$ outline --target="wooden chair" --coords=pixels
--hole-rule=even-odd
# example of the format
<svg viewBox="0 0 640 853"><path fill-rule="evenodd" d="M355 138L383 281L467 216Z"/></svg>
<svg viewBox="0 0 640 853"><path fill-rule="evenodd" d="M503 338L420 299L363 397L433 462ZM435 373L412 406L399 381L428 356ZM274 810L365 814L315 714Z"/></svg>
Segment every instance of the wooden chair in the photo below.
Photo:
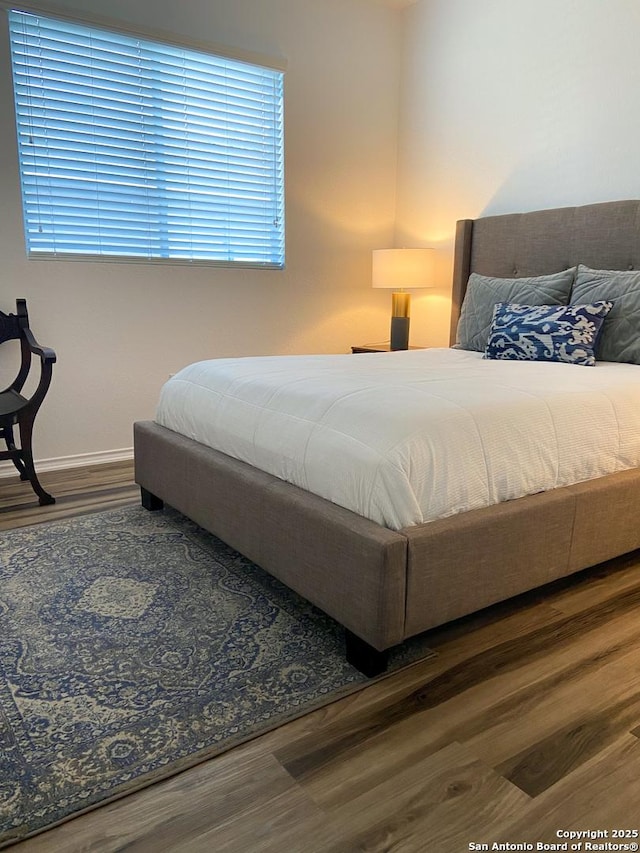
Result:
<svg viewBox="0 0 640 853"><path fill-rule="evenodd" d="M53 365L57 359L53 349L41 346L36 341L29 327L28 313L25 299L16 299L16 315L0 312L0 343L15 339L20 340L21 352L21 364L16 378L4 391L0 392L0 437L6 442L7 450L0 450L0 460L11 460L19 472L21 480L29 480L39 500L40 505L55 504L55 498L44 490L39 481L34 466L32 448L32 434L35 417L51 383ZM21 393L30 371L33 356L39 356L41 366L39 382L32 396L28 398ZM15 445L13 429L17 425L20 437L20 449Z"/></svg>

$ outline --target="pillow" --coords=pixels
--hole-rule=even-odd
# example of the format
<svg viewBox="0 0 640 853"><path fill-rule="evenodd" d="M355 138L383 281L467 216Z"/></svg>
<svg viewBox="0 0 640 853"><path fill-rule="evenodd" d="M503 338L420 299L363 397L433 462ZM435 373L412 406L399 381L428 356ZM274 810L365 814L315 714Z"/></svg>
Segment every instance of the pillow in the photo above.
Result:
<svg viewBox="0 0 640 853"><path fill-rule="evenodd" d="M569 303L574 304L604 300L610 300L615 304L604 322L598 347L598 358L605 361L624 362L640 364L640 271L595 270L580 264L577 271L576 279Z"/></svg>
<svg viewBox="0 0 640 853"><path fill-rule="evenodd" d="M564 305L568 304L575 273L575 267L549 275L513 279L489 277L474 273L470 275L457 329L457 348L481 352L485 350L495 304L499 302L509 302L532 305Z"/></svg>
<svg viewBox="0 0 640 853"><path fill-rule="evenodd" d="M499 302L495 307L493 321L484 357L492 359L509 359L564 362L592 367L595 363L595 347L598 341L598 336L606 316L612 308L612 302L601 301L592 304L565 306L533 306Z"/></svg>

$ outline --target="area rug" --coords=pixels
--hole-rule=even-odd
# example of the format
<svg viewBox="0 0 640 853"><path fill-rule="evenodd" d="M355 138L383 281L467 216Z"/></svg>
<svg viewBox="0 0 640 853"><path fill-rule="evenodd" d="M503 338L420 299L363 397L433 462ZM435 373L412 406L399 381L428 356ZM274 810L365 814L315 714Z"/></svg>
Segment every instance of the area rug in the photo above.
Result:
<svg viewBox="0 0 640 853"><path fill-rule="evenodd" d="M369 681L345 661L342 631L336 623L247 560L172 509L152 514L138 506L0 533L0 846L5 846L99 804L138 789L362 687ZM395 667L430 653L419 644L399 653Z"/></svg>

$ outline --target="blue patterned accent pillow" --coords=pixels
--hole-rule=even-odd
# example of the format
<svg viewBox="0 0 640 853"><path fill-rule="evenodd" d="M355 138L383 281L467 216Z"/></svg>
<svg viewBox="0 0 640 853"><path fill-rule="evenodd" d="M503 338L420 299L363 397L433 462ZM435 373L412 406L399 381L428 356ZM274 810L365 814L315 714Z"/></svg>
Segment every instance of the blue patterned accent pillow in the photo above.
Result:
<svg viewBox="0 0 640 853"><path fill-rule="evenodd" d="M590 304L563 306L550 305L544 306L533 306L502 302L495 305L492 324L484 357L490 359L510 359L564 362L591 367L595 364L595 350L602 325L614 303L607 301L598 301Z"/></svg>

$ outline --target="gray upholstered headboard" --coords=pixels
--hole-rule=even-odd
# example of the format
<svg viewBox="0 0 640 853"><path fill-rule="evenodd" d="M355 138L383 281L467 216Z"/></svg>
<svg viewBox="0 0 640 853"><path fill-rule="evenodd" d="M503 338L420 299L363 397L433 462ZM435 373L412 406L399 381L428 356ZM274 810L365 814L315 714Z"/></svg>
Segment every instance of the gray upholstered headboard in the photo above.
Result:
<svg viewBox="0 0 640 853"><path fill-rule="evenodd" d="M500 277L513 277L541 275L560 271L581 263L597 269L640 269L640 200L625 200L580 206L485 217L474 220L461 220L457 223L454 264L450 342L455 343L457 324L468 278L471 272Z"/></svg>

